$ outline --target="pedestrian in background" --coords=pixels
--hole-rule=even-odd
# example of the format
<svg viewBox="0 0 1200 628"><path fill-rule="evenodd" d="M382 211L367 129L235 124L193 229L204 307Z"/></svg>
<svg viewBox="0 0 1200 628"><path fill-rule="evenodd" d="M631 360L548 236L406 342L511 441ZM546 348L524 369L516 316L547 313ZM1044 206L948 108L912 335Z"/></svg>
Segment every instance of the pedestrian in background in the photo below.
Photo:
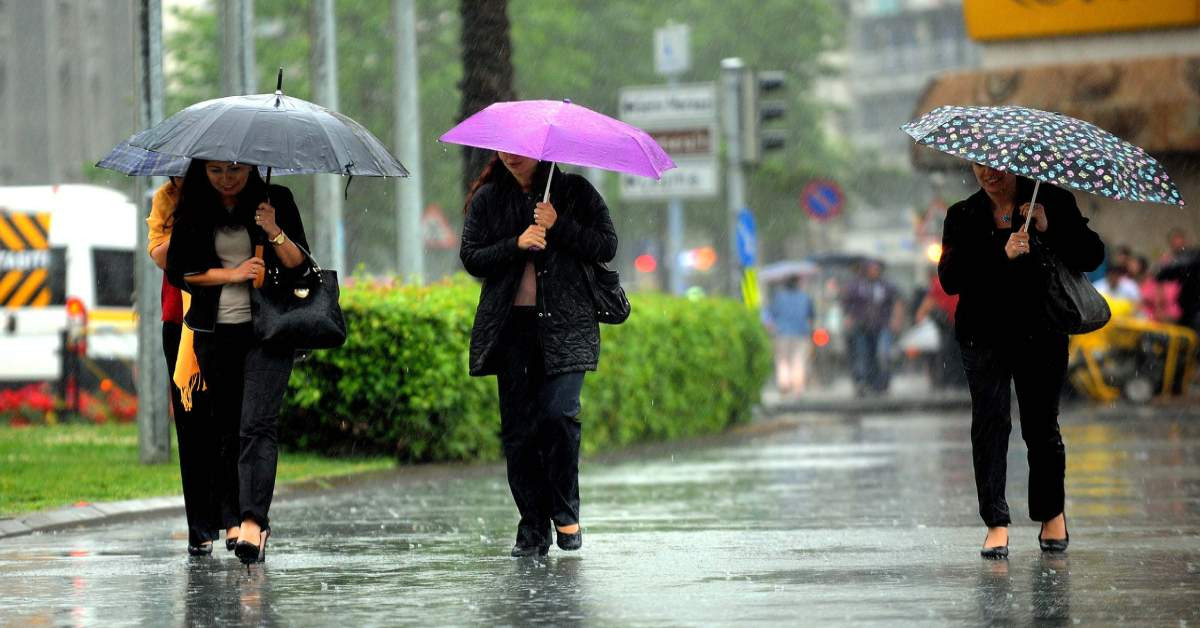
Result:
<svg viewBox="0 0 1200 628"><path fill-rule="evenodd" d="M1162 263L1156 277L1159 281L1168 282L1167 289L1176 293L1180 316L1178 322L1200 333L1200 251L1190 246L1186 233L1182 229L1176 228L1171 230L1168 236L1169 250L1164 254Z"/></svg>
<svg viewBox="0 0 1200 628"><path fill-rule="evenodd" d="M578 470L581 437L580 398L585 372L596 370L600 352L599 328L583 264L611 261L617 250L617 238L607 207L597 191L582 176L554 172L549 202L540 202L553 165L518 155L498 152L471 186L464 206L465 216L459 257L467 271L483 281L470 340L470 375L475 376L497 375L501 423L500 434L506 461L509 486L520 515L512 556L545 555L551 542L550 527L553 521L560 549L578 550L582 543Z"/></svg>
<svg viewBox="0 0 1200 628"><path fill-rule="evenodd" d="M215 493L219 454L219 444L212 429L209 408L202 393L198 366L193 347L191 330L184 328L185 299L182 292L170 283L164 274L161 290L163 350L170 382L169 392L177 442L182 487L188 531L188 555L198 556L211 555L214 541L218 539L220 523ZM176 205L179 198L181 182L179 178L173 177L155 192L150 215L147 219L149 238L149 255L158 267L165 270ZM227 548L232 550L239 531L235 526L227 529Z"/></svg>
<svg viewBox="0 0 1200 628"><path fill-rule="evenodd" d="M1073 271L1086 272L1100 265L1104 258L1104 245L1082 216L1071 193L1043 182L1037 204L1031 207L1032 181L978 164L972 166L981 190L948 209L943 231L943 253L937 270L946 293L960 295L955 324L972 399L971 443L980 515L988 529L981 554L988 559L1008 556L1008 529L1011 519L1005 493L1011 415L1011 387L1015 383L1023 439L1028 447L1030 518L1041 523L1038 539L1043 552L1065 551L1069 538L1065 515L1065 449L1058 423L1059 398L1067 374L1067 335L1050 330L1042 309L1046 297L1043 270L1031 253L1036 247L1047 246ZM1027 233L1022 218L1031 212L1033 225Z"/></svg>
<svg viewBox="0 0 1200 628"><path fill-rule="evenodd" d="M1103 278L1093 283L1093 285L1099 293L1111 299L1120 299L1129 301L1135 304L1140 301L1140 293L1137 283L1126 274L1127 265L1120 262L1116 257L1109 261Z"/></svg>
<svg viewBox="0 0 1200 628"><path fill-rule="evenodd" d="M304 256L297 244L308 249L300 215L288 188L263 183L255 167L238 163L193 159L185 177L178 206L173 239L167 255L167 272L173 284L191 293L191 304L184 321L195 333L195 348L211 404L214 428L221 438L221 516L224 527L239 529L235 552L243 563L263 562L270 530L269 509L272 501L278 457L277 420L293 364L294 348L262 344L254 334L250 292L254 280L269 272L290 279L303 268ZM284 280L277 286L267 282L262 288L265 298L282 299L279 292L295 282ZM263 257L255 256L255 242L265 246Z"/></svg>
<svg viewBox="0 0 1200 628"><path fill-rule="evenodd" d="M844 287L842 302L851 358L851 364L856 390L859 394L880 394L886 392L890 383L890 351L891 341L899 331L903 316L903 305L895 286L882 277L883 264L874 260L867 260L859 267L858 276Z"/></svg>
<svg viewBox="0 0 1200 628"><path fill-rule="evenodd" d="M801 276L791 276L772 296L766 312L768 329L772 332L774 343L775 371L777 386L782 394L797 394L803 392L807 383L807 378L812 349L811 340L815 312L812 300L807 291L803 289Z"/></svg>
<svg viewBox="0 0 1200 628"><path fill-rule="evenodd" d="M1131 258L1129 265L1129 277L1138 285L1139 301L1138 315L1144 318L1159 322L1173 323L1179 319L1180 313L1177 301L1178 285L1171 282L1159 282L1149 271L1149 264L1146 257L1138 255Z"/></svg>

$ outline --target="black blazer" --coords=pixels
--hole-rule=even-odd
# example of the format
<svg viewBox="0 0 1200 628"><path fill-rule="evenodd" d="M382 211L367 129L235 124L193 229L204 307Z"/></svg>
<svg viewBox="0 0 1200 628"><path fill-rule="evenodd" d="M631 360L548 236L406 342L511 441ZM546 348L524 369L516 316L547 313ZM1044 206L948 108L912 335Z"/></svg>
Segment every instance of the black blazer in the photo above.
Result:
<svg viewBox="0 0 1200 628"><path fill-rule="evenodd" d="M1072 271L1088 272L1098 267L1105 257L1104 244L1082 216L1071 193L1044 182L1040 188L1037 202L1045 207L1048 224L1046 233L1038 232L1034 224L1029 224L1033 252L1010 261L1003 250L1008 237L1023 226L1024 220L1016 210L1007 228L995 228L990 199L982 189L949 208L943 227L942 256L938 265L939 280L947 293L960 295L955 317L957 338L961 341L999 342L1015 336L1049 332L1049 327L1043 312L1045 276L1034 256L1039 247L1050 247ZM1028 180L1018 179L1017 208L1030 200L1033 186Z"/></svg>
<svg viewBox="0 0 1200 628"><path fill-rule="evenodd" d="M168 280L177 287L190 293L192 297L191 307L185 316L185 323L196 332L210 332L215 329L219 299L223 286L199 286L187 284L185 277L223 266L215 250L215 233L210 226L203 226L186 216L177 216L168 250L166 273ZM290 270L281 264L272 244L267 242L265 232L253 222L253 212L239 206L236 221L245 226L253 244L264 244L263 258L268 272L268 279L263 286L263 294L271 298L281 298L279 292L308 270L307 263ZM269 188L270 203L276 210L276 223L290 239L308 250L308 245L302 222L292 194L288 188L272 184ZM277 286L269 278L276 269L279 273L280 281Z"/></svg>

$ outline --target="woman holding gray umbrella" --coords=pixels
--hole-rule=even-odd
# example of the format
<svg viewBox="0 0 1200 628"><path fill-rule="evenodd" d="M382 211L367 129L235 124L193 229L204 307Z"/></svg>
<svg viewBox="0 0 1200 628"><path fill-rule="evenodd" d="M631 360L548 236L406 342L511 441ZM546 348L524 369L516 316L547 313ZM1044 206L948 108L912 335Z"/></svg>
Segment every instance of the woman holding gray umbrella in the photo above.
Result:
<svg viewBox="0 0 1200 628"><path fill-rule="evenodd" d="M191 293L192 303L184 321L195 333L195 348L220 440L220 464L221 526L240 529L235 553L243 563L263 562L270 530L269 517L278 455L276 434L278 415L293 363L293 348L264 344L255 337L250 291L268 272L288 276L302 269L305 257L298 245L308 249L303 226L289 189L264 183L253 166L231 162L193 159L184 180L177 209L172 243L167 254L167 274L173 284ZM263 284L263 297L274 298L272 283ZM255 243L265 247L261 257L255 252Z"/></svg>
<svg viewBox="0 0 1200 628"><path fill-rule="evenodd" d="M1030 518L1041 523L1038 539L1043 552L1064 552L1069 539L1064 511L1065 450L1058 424L1058 403L1067 370L1067 335L1050 330L1044 315L1045 287L1044 271L1030 254L1037 245L1051 248L1071 271L1086 272L1099 266L1104 256L1104 245L1081 214L1071 193L1049 184L1041 184L1041 193L1032 207L1033 181L977 163L971 165L981 190L949 208L943 228L943 253L938 266L939 278L948 295L960 294L955 324L972 399L971 441L980 515L989 529L980 554L986 558L1008 557L1008 526L1011 521L1005 492L1010 422L1010 386L1015 384L1023 438L1028 448Z"/></svg>
<svg viewBox="0 0 1200 628"><path fill-rule="evenodd" d="M470 373L474 376L497 375L501 422L501 436L510 488L521 517L512 556L545 555L551 542L550 523L555 525L558 546L564 550L578 550L582 543L579 515L578 467L581 436L580 398L585 372L597 369L601 338L583 264L610 261L616 254L617 237L604 201L587 180L577 175L557 173L551 163L499 151L472 185L466 201L460 256L466 270L483 281L470 342Z"/></svg>

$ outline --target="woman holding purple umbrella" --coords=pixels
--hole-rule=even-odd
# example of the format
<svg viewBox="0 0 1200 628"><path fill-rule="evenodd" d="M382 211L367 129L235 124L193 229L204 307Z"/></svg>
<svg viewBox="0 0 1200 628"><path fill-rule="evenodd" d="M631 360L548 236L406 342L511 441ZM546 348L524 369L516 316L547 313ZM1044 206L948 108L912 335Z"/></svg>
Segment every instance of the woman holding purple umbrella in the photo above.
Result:
<svg viewBox="0 0 1200 628"><path fill-rule="evenodd" d="M557 545L564 550L578 550L582 543L578 471L581 436L580 398L585 372L596 370L600 351L599 329L583 264L611 261L617 250L617 237L606 206L598 192L582 176L559 173L550 163L499 151L482 171L467 195L460 256L466 270L483 281L470 342L470 375L475 376L497 375L502 443L510 488L520 516L512 557L546 555L551 541L550 523L555 524ZM553 181L547 202L542 197L549 177Z"/></svg>
<svg viewBox="0 0 1200 628"><path fill-rule="evenodd" d="M1050 330L1043 313L1045 279L1034 255L1039 247L1049 247L1072 271L1085 272L1098 268L1104 257L1104 245L1081 214L1071 193L1043 182L1037 204L1030 206L1034 185L1030 180L976 163L972 167L981 190L949 208L944 224L943 253L937 269L945 292L960 295L955 318L956 337L960 343L972 400L971 441L980 515L988 529L980 555L995 559L1008 557L1008 526L1011 521L1005 494L1011 406L1010 386L1015 384L1022 434L1029 453L1029 516L1042 525L1037 539L1043 552L1065 552L1069 538L1064 510L1065 449L1058 425L1059 396L1065 381L1068 357L1066 335ZM1028 233L1022 227L1031 211L1032 219Z"/></svg>

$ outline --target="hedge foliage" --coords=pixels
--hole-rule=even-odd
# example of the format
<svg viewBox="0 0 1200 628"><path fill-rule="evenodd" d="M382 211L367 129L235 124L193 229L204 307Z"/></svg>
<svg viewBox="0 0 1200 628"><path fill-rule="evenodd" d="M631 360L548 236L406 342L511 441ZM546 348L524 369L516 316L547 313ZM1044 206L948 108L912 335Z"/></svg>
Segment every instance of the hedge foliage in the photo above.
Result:
<svg viewBox="0 0 1200 628"><path fill-rule="evenodd" d="M491 459L499 457L497 392L494 377L468 377L468 340L480 286L467 276L461 275L427 286L356 282L343 288L341 302L350 335L341 349L317 352L295 365L279 434L285 445L328 453L391 453L403 461ZM582 400L585 452L643 440L663 440L714 432L748 419L770 370L770 342L755 314L738 303L723 299L688 300L655 294L632 294L633 314L623 326L603 326L600 369L586 378Z"/></svg>

